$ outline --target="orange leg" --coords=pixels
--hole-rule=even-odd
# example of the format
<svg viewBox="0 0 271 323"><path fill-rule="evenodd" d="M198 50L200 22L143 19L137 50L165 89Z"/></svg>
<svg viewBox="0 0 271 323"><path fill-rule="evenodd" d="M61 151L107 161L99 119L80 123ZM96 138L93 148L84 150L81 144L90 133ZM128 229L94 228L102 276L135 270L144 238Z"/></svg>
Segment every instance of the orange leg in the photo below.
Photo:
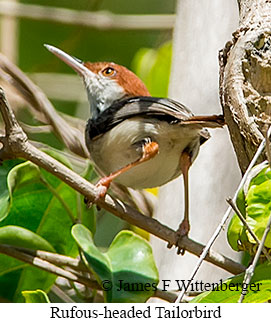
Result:
<svg viewBox="0 0 271 323"><path fill-rule="evenodd" d="M187 235L190 229L189 218L189 187L188 172L191 165L191 159L190 155L186 152L183 152L180 159L180 165L182 172L184 180L184 193L185 203L184 218L180 225L178 229L178 233L182 236Z"/></svg>
<svg viewBox="0 0 271 323"><path fill-rule="evenodd" d="M158 154L159 147L158 143L154 142L147 142L143 147L143 153L142 157L135 161L110 174L109 176L106 176L100 179L96 185L96 186L99 190L99 194L98 198L101 198L105 196L110 185L113 180L120 175L134 167L142 163L147 161L156 156L157 152Z"/></svg>
<svg viewBox="0 0 271 323"><path fill-rule="evenodd" d="M182 238L182 237L187 235L190 229L189 218L189 189L188 172L191 165L191 157L188 152L184 152L181 154L180 161L180 166L182 171L184 182L184 198L185 202L184 217L183 221L181 222L177 231L177 235L180 237L177 240L177 241ZM184 249L178 248L177 253L183 255L185 251ZM172 245L168 244L168 246L170 249Z"/></svg>

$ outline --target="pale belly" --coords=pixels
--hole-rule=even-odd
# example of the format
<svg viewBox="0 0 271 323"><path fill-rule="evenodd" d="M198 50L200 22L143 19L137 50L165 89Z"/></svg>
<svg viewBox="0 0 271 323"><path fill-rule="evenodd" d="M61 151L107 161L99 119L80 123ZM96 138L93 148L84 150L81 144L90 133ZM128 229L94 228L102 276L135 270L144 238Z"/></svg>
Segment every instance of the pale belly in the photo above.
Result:
<svg viewBox="0 0 271 323"><path fill-rule="evenodd" d="M159 144L159 151L157 155L151 159L141 164L134 167L117 177L115 181L126 186L138 189L156 187L164 184L179 176L181 173L179 162L182 151L193 141L195 145L193 159L196 157L199 149L199 128L195 128L190 126L170 125L166 122L163 122L152 119L143 119L139 117L126 120L118 125L96 140L87 142L91 156L99 168L107 175L139 159L142 155L142 149L134 144L148 137Z"/></svg>

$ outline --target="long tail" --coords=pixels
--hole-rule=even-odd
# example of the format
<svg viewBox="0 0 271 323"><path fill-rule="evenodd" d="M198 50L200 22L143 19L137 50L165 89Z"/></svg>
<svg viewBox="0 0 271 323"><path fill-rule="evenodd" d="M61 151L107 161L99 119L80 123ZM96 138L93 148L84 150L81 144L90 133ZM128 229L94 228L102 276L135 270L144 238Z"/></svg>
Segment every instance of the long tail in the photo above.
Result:
<svg viewBox="0 0 271 323"><path fill-rule="evenodd" d="M197 124L203 127L212 128L223 127L225 124L225 120L223 115L212 115L210 116L193 116L188 119L184 121L182 121L182 124Z"/></svg>

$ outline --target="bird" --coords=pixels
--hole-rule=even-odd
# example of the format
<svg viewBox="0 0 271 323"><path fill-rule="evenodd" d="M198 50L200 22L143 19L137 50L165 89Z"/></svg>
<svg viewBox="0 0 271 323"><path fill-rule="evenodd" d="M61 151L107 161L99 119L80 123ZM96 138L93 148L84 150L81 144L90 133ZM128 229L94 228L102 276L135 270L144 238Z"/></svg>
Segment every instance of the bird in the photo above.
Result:
<svg viewBox="0 0 271 323"><path fill-rule="evenodd" d="M125 67L112 62L85 62L51 45L43 44L48 50L72 68L83 79L90 107L90 117L86 124L85 139L90 156L94 163L105 175L97 182L96 186L99 192L98 197L103 199L112 181L134 189L141 189L159 187L182 175L184 179L184 217L177 230L178 239L188 234L190 229L189 218L189 186L188 171L199 152L200 146L210 138L210 134L206 128L214 128L221 127L225 124L223 115L196 116L183 104L168 98L152 97L144 83L131 71Z"/></svg>

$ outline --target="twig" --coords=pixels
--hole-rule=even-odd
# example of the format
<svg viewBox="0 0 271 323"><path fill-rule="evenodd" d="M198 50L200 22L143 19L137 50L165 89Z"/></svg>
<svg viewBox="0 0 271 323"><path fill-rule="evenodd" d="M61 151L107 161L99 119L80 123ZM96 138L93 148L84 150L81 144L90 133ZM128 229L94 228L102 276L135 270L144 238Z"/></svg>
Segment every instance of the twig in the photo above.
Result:
<svg viewBox="0 0 271 323"><path fill-rule="evenodd" d="M40 88L36 85L15 65L11 62L2 54L0 54L0 67L6 73L1 73L1 77L14 86L16 90L20 92L25 100L39 113L42 113L50 126L52 127L55 133L64 143L71 151L79 155L84 157L88 157L89 155L86 148L82 132L75 128L70 126L56 111L53 106L44 93Z"/></svg>
<svg viewBox="0 0 271 323"><path fill-rule="evenodd" d="M248 224L246 220L241 213L231 198L228 198L227 200L228 204L232 207L233 210L237 215L253 238L258 246L260 243L260 241L256 235L253 231ZM263 249L264 256L265 255L269 262L271 262L271 259L269 254L265 247Z"/></svg>
<svg viewBox="0 0 271 323"><path fill-rule="evenodd" d="M52 292L58 297L66 303L75 303L75 301L69 296L59 287L57 285L53 285L50 291Z"/></svg>
<svg viewBox="0 0 271 323"><path fill-rule="evenodd" d="M63 181L91 201L95 200L95 202L99 207L104 209L134 225L145 230L172 245L176 244L177 238L176 232L170 228L162 224L157 220L144 215L135 209L122 202L112 197L108 194L103 199L99 198L99 193L95 186L50 156L36 148L27 141L26 136L22 129L18 126L16 132L16 136L10 136L6 135L5 140L2 140L4 145L0 151L0 159L20 157L30 161L46 170ZM240 273L244 270L244 266L216 252L211 252L206 258L206 260L234 274ZM177 247L186 249L187 251L199 256L203 250L204 246L186 237L177 243ZM1 112L5 120L15 117L12 111L4 99L4 91L0 92L0 104Z"/></svg>
<svg viewBox="0 0 271 323"><path fill-rule="evenodd" d="M229 206L224 215L220 223L212 236L206 245L202 253L199 258L197 263L193 271L188 280L188 287L189 287L200 267L203 261L210 252L210 250L213 244L223 228L224 228L226 222L230 216L232 210L231 206ZM262 152L265 146L265 139L263 139L257 150L246 171L234 195L233 201L234 200L235 201L237 197L238 193L243 186L246 180L249 173L256 162L258 158ZM185 290L184 290L182 291L181 291L177 298L176 303L180 302L185 294ZM270 136L271 130L271 126L268 131L268 139Z"/></svg>
<svg viewBox="0 0 271 323"><path fill-rule="evenodd" d="M34 250L13 246L0 244L0 253L7 255L53 274L65 278L70 281L76 282L93 289L102 290L101 286L99 285L97 281L81 275L77 272L81 271L84 272L89 273L89 271L86 267L80 260L65 256L45 251L39 250ZM176 299L176 294L158 289L157 290L152 297L157 297L165 300L171 302ZM75 269L71 271L66 269L60 268L59 266L67 266Z"/></svg>
<svg viewBox="0 0 271 323"><path fill-rule="evenodd" d="M271 224L271 213L266 227L262 238L257 250L257 251L252 263L247 269L245 273L245 275L242 286L247 286L249 285L252 278L253 277L256 266L259 259L262 251L264 247L264 244L266 240L268 234L270 230ZM247 292L247 288L243 288L242 292L238 301L238 303L242 303Z"/></svg>
<svg viewBox="0 0 271 323"><path fill-rule="evenodd" d="M57 266L67 266L74 269L75 270L83 272L89 272L89 269L78 259L77 259L67 256L46 251L40 250L36 250L20 247L14 246L12 247L18 251L19 251L32 256L37 257L41 259L49 262Z"/></svg>
<svg viewBox="0 0 271 323"><path fill-rule="evenodd" d="M24 262L53 274L66 278L66 279L74 281L90 287L95 289L100 288L98 283L94 280L91 280L82 276L78 274L72 273L69 271L59 267L45 260L43 260L38 257L33 256L17 250L13 247L5 245L0 245L0 253L13 257Z"/></svg>
<svg viewBox="0 0 271 323"><path fill-rule="evenodd" d="M156 30L169 29L173 29L175 20L175 15L168 14L158 15L122 15L105 12L95 12L81 11L63 8L50 7L46 6L32 5L20 3L12 3L4 1L1 1L0 11L0 15L7 15L11 17L24 18L41 21L41 20L54 22L71 25L84 26L90 27L102 30L114 30L112 29L125 30L142 30L151 29Z"/></svg>
<svg viewBox="0 0 271 323"><path fill-rule="evenodd" d="M36 134L37 133L48 133L52 132L52 127L49 125L45 125L33 126L26 124L22 122L20 122L23 129L26 133Z"/></svg>
<svg viewBox="0 0 271 323"><path fill-rule="evenodd" d="M270 169L271 169L271 155L270 146L270 142L269 138L268 133L270 126L266 129L265 134L266 148L267 158Z"/></svg>

